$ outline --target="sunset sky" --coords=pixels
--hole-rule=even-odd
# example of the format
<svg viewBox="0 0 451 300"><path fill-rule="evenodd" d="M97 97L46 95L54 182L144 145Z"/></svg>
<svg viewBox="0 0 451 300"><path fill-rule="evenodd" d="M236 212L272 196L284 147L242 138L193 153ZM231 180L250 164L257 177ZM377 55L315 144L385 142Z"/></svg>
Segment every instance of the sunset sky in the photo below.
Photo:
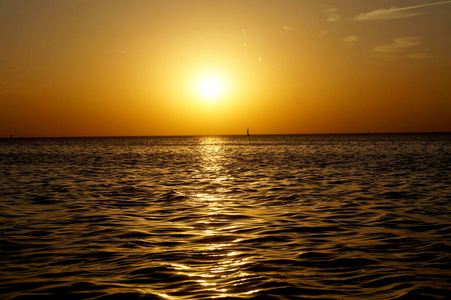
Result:
<svg viewBox="0 0 451 300"><path fill-rule="evenodd" d="M248 126L253 134L356 133L363 132L426 132L451 131L451 1L395 0L276 0L146 0L119 1L115 0L0 0L0 137L23 137L193 135L245 134Z"/></svg>

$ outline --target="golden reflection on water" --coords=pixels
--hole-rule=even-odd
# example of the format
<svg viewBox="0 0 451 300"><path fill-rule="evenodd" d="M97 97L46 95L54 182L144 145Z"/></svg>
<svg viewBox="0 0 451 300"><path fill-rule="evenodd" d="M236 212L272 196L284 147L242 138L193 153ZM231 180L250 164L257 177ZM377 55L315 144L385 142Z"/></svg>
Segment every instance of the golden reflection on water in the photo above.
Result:
<svg viewBox="0 0 451 300"><path fill-rule="evenodd" d="M202 166L204 179L208 179L214 182L219 182L228 179L226 175L223 165L227 159L224 148L225 142L222 138L218 137L203 137L199 142L199 151L201 155L202 162Z"/></svg>
<svg viewBox="0 0 451 300"><path fill-rule="evenodd" d="M200 242L193 244L192 255L203 258L202 263L186 265L172 264L173 268L196 281L204 291L216 294L210 298L217 298L242 295L248 295L259 291L253 290L243 290L243 284L248 280L249 274L244 271L244 267L251 262L251 257L245 253L237 250L242 239L234 233L244 225L231 217L236 213L233 209L234 203L233 199L227 199L224 195L225 188L218 184L233 180L226 172L226 166L227 158L224 154L225 141L219 137L204 137L199 144L202 160L202 167L204 171L201 180L210 184L212 188L196 193L193 197L198 207L203 207L202 217L194 228L190 228L188 233L198 236Z"/></svg>

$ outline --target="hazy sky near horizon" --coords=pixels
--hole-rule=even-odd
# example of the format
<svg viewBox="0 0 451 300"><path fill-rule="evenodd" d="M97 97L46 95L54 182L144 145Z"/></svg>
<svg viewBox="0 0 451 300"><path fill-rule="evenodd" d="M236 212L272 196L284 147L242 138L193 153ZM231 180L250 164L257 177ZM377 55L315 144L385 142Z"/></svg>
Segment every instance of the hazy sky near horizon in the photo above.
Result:
<svg viewBox="0 0 451 300"><path fill-rule="evenodd" d="M95 0L0 0L0 137L19 136L91 136L244 134L248 125L254 134L349 133L365 132L414 132L451 131L451 1L399 0L323 0L160 0L107 1Z"/></svg>

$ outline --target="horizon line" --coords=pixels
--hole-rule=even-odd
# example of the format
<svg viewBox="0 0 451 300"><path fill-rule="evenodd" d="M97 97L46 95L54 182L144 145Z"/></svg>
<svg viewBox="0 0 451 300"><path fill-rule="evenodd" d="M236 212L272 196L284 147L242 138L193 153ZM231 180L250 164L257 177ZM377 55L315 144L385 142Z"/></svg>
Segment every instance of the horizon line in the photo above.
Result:
<svg viewBox="0 0 451 300"><path fill-rule="evenodd" d="M155 137L196 137L219 136L248 136L245 134L195 134L191 135L187 134L176 134L172 135L110 135L74 136L36 136L0 137L0 139L4 139L8 140L15 139L40 139L65 138L132 138ZM451 131L422 131L420 132L363 132L345 133L347 132L339 133L294 133L258 134L253 134L250 136L275 136L316 135L372 135L395 134L451 134Z"/></svg>

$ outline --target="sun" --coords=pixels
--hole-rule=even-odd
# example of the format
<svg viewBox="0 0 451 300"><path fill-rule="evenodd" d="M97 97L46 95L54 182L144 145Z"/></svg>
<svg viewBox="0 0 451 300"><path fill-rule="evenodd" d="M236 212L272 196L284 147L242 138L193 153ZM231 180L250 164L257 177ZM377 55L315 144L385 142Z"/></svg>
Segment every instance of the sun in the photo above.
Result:
<svg viewBox="0 0 451 300"><path fill-rule="evenodd" d="M222 94L223 90L223 86L221 81L217 78L212 77L208 77L203 79L199 82L199 90L202 96L207 97L205 98L211 99L216 98Z"/></svg>
<svg viewBox="0 0 451 300"><path fill-rule="evenodd" d="M217 75L212 74L208 74L200 77L197 81L196 86L196 90L198 95L204 99L210 101L217 100L224 96L226 88L226 84L224 79Z"/></svg>

